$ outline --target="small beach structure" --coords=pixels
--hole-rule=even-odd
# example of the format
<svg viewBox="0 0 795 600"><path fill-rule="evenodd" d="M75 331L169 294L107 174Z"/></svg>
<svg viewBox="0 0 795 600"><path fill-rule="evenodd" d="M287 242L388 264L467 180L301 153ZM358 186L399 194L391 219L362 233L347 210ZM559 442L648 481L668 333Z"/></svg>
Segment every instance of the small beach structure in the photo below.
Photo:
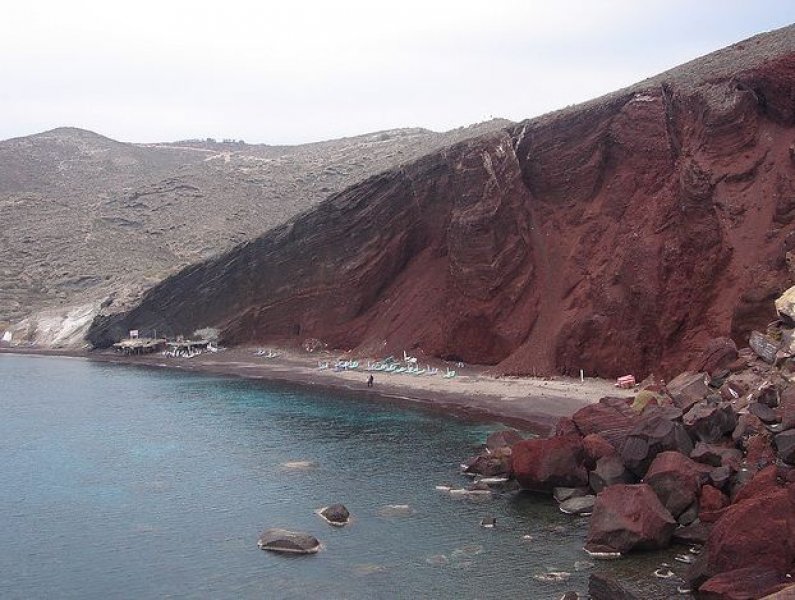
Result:
<svg viewBox="0 0 795 600"><path fill-rule="evenodd" d="M147 354L162 351L166 346L166 339L145 338L136 337L126 339L114 344L113 347L116 352L128 355Z"/></svg>
<svg viewBox="0 0 795 600"><path fill-rule="evenodd" d="M166 352L167 356L174 357L185 357L190 358L199 354L206 350L208 350L211 343L209 340L200 339L202 340L180 340L168 342L166 344L167 348Z"/></svg>

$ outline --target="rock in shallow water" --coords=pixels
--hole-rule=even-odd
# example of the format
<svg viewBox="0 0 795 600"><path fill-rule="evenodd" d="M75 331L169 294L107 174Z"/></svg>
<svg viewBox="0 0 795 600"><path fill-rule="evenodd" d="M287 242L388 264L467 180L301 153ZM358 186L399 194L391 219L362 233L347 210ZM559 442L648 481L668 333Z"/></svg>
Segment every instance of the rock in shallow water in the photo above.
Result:
<svg viewBox="0 0 795 600"><path fill-rule="evenodd" d="M570 498L561 503L559 507L561 511L566 514L579 515L587 515L592 513L596 497L592 495Z"/></svg>
<svg viewBox="0 0 795 600"><path fill-rule="evenodd" d="M258 542L258 547L263 550L282 553L307 554L317 553L320 548L320 542L313 536L304 532L299 532L276 528L265 530L261 535Z"/></svg>
<svg viewBox="0 0 795 600"><path fill-rule="evenodd" d="M336 526L344 526L350 522L350 514L347 508L341 504L334 504L320 510L319 514L330 524Z"/></svg>
<svg viewBox="0 0 795 600"><path fill-rule="evenodd" d="M589 597L593 600L639 600L639 597L629 591L620 583L615 579L603 574L594 573L590 575L588 589Z"/></svg>
<svg viewBox="0 0 795 600"><path fill-rule="evenodd" d="M615 485L605 489L597 497L590 523L585 550L592 553L627 552L634 549L650 550L666 547L677 524L671 515L664 507L651 487L645 483L634 485Z"/></svg>

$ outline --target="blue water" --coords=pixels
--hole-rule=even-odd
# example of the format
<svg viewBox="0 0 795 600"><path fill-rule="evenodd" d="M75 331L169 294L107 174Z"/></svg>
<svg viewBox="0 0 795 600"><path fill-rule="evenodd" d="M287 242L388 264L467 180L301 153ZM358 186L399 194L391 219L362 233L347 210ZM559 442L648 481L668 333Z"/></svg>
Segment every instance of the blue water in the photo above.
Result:
<svg viewBox="0 0 795 600"><path fill-rule="evenodd" d="M489 598L494 597L557 598L568 589L586 591L588 574L595 568L620 574L647 588L648 598L672 591L649 578L665 555L648 555L632 562L588 564L581 547L588 523L560 514L550 500L516 493L478 501L452 497L433 488L441 482L465 484L456 467L497 426L469 423L379 403L240 380L96 363L75 359L0 355L0 598ZM256 549L258 534L268 526L301 529L318 536L325 548L315 556L279 556ZM347 528L328 527L313 511L332 502L344 502L356 520ZM413 513L403 516L383 515L383 506L408 503ZM550 570L572 573L564 583L536 580ZM490 530L478 526L483 516L497 516L498 528ZM310 461L315 466L303 470L284 466L290 461Z"/></svg>

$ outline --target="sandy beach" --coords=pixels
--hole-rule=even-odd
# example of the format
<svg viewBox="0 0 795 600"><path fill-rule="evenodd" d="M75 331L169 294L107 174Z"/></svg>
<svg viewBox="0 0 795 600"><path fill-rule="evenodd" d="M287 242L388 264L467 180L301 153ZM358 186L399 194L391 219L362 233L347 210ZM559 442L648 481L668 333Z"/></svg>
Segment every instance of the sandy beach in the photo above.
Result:
<svg viewBox="0 0 795 600"><path fill-rule="evenodd" d="M560 417L569 416L580 408L605 396L629 396L628 391L616 389L611 381L589 378L583 380L568 378L495 377L479 366L450 367L456 370L456 377L448 379L442 377L446 367L440 364L440 372L432 376L374 372L374 386L368 389L367 359L360 359L357 370L318 369L318 363L328 362L332 368L339 355L327 352L316 354L274 348L275 357L258 356L256 348L233 348L214 353L204 353L191 358L169 357L158 354L126 356L110 351L83 351L0 347L0 354L6 353L77 357L95 361L218 374L347 393L374 401L416 406L466 419L495 421L543 435L548 433Z"/></svg>

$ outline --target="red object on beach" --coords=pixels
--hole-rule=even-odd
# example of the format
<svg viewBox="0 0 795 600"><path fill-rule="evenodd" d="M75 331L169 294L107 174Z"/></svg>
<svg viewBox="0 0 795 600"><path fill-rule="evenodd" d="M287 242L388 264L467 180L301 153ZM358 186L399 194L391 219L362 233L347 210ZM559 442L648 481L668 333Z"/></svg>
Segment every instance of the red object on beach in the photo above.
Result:
<svg viewBox="0 0 795 600"><path fill-rule="evenodd" d="M626 375L618 378L615 384L616 387L624 389L628 389L634 387L636 383L635 379L633 375Z"/></svg>

